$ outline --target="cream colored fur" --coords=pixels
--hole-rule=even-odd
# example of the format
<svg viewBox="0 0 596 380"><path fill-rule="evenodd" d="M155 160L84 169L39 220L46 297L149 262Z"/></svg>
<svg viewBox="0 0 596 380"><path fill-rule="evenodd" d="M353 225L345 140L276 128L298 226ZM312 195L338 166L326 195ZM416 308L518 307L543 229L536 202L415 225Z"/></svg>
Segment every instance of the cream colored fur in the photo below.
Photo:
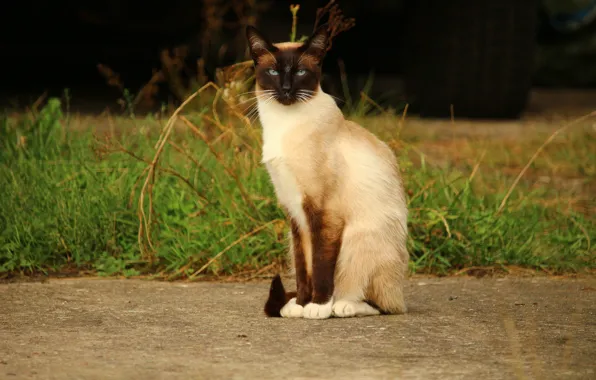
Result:
<svg viewBox="0 0 596 380"><path fill-rule="evenodd" d="M327 303L323 304L308 303L308 304L304 306L303 314L303 318L312 319L325 319L329 318L332 314L334 301L332 297Z"/></svg>
<svg viewBox="0 0 596 380"><path fill-rule="evenodd" d="M349 317L361 316L376 315L380 314L380 312L365 302L360 301L358 302L346 300L340 300L334 303L333 308L333 316L344 318Z"/></svg>
<svg viewBox="0 0 596 380"><path fill-rule="evenodd" d="M301 318L303 315L303 306L297 304L296 302L296 298L294 297L284 305L280 311L280 315L285 318Z"/></svg>
<svg viewBox="0 0 596 380"><path fill-rule="evenodd" d="M388 313L406 313L403 290L409 256L406 248L407 230L407 206L395 156L388 146L371 133L354 122L346 120L332 98L319 88L317 94L307 102L286 106L274 101L265 101L259 98L258 107L263 130L263 161L269 173L279 201L298 223L302 231L308 231L307 219L302 208L302 201L306 195L345 224L335 273L334 312L336 316L344 317L375 314L377 310L362 302L367 299ZM312 273L312 252L309 236L303 236L303 241L307 273ZM332 314L330 309L322 314L323 318ZM304 307L304 313L313 308L309 304Z"/></svg>

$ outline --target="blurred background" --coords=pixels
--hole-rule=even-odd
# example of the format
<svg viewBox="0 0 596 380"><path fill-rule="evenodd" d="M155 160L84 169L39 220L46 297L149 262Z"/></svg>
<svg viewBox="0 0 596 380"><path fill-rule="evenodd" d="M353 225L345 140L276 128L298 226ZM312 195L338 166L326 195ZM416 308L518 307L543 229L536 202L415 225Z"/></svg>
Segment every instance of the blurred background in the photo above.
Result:
<svg viewBox="0 0 596 380"><path fill-rule="evenodd" d="M489 273L512 272L504 267L517 266L555 274L596 268L596 123L596 0L211 0L175 1L103 0L43 2L3 2L0 26L0 190L0 279L23 273L95 274L193 280L208 276L265 276L285 269L287 225L260 157L262 144L255 98L250 92L254 79L252 62L248 58L244 27L254 24L274 41L298 40L311 34L316 23L328 22L334 37L324 63L323 89L336 97L345 115L373 132L395 152L408 196L411 273ZM187 99L182 115L171 115Z"/></svg>
<svg viewBox="0 0 596 380"><path fill-rule="evenodd" d="M383 0L349 1L337 1L347 18L355 18L355 26L337 37L326 60L324 89L341 98L357 97L364 90L383 107L400 107L409 102L411 112L427 117L448 117L517 118L527 109L532 96L548 98L555 102L583 103L596 106L596 98L590 89L596 88L596 0L451 0ZM288 40L292 21L289 5L298 1L243 0L163 1L116 0L54 1L4 2L0 37L2 62L0 96L2 108L27 107L42 95L61 96L68 88L72 110L99 113L107 107L117 108L124 88L135 94L161 70L163 75L155 80L145 109L154 110L164 103L179 103L184 95L175 86L188 88L216 78L217 68L247 59L244 26L254 23L275 41ZM303 0L298 15L298 36L310 34L318 9L329 2Z"/></svg>

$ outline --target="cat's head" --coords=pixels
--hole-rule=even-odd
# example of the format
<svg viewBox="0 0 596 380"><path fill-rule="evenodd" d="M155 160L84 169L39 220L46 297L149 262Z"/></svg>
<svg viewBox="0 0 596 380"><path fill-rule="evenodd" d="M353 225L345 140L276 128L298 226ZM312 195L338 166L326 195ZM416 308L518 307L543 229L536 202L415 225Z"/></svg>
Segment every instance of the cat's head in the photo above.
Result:
<svg viewBox="0 0 596 380"><path fill-rule="evenodd" d="M251 56L255 64L255 70L256 82L266 97L272 96L275 100L284 105L289 105L299 102L304 102L316 94L319 88L322 72L322 63L328 46L329 38L326 25L322 25L303 43L283 43L273 44L254 27L248 25L246 32Z"/></svg>

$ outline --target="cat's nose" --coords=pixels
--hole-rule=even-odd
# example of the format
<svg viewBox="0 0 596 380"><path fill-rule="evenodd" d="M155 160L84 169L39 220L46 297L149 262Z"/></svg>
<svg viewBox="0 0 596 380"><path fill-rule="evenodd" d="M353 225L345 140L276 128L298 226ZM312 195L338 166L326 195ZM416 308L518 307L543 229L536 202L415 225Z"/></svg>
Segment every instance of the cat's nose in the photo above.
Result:
<svg viewBox="0 0 596 380"><path fill-rule="evenodd" d="M282 89L284 92L285 93L289 93L289 92L291 88L291 83L286 81L282 85Z"/></svg>

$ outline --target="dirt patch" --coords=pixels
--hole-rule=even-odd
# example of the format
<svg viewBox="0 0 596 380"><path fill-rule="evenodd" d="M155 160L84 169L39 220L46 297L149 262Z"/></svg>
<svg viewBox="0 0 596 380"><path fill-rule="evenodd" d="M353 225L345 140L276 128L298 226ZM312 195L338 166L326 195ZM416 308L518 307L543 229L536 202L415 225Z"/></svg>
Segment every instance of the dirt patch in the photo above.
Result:
<svg viewBox="0 0 596 380"><path fill-rule="evenodd" d="M547 379L587 379L596 377L596 279L592 277L574 279L548 278L426 278L418 276L409 281L406 290L410 312L405 315L317 321L303 320L266 319L261 310L269 284L167 283L136 280L82 279L51 280L45 283L17 283L0 285L0 379L79 379L276 378L383 378L426 379L477 378L506 379L525 377Z"/></svg>

